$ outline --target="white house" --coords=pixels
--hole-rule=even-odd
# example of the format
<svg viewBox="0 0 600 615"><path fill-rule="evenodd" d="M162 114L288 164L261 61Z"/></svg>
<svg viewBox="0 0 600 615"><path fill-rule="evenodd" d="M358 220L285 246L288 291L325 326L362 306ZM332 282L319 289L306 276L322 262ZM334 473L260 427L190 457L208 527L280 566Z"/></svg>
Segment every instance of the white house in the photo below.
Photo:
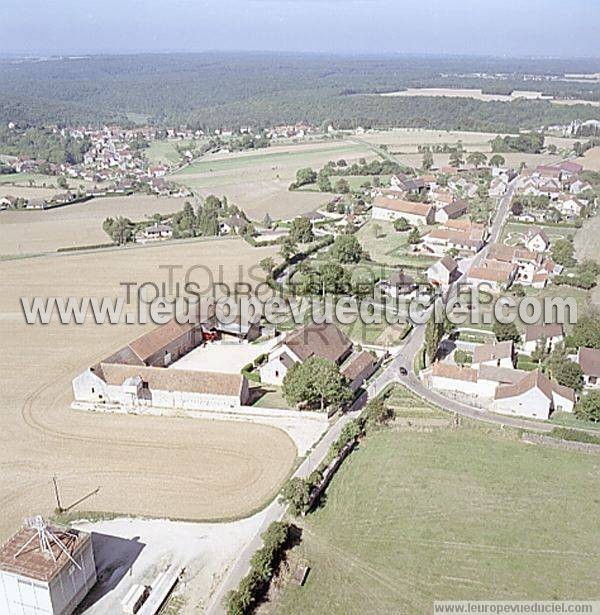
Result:
<svg viewBox="0 0 600 615"><path fill-rule="evenodd" d="M575 197L560 198L556 203L556 207L562 215L567 216L579 216L584 207L584 203Z"/></svg>
<svg viewBox="0 0 600 615"><path fill-rule="evenodd" d="M172 238L173 232L171 225L167 224L154 224L149 226L144 229L143 236L144 239L150 241L166 239Z"/></svg>
<svg viewBox="0 0 600 615"><path fill-rule="evenodd" d="M476 346L473 353L472 368L478 368L483 365L493 366L507 368L514 368L515 358L514 344L512 340L491 343L489 344L483 344Z"/></svg>
<svg viewBox="0 0 600 615"><path fill-rule="evenodd" d="M446 287L451 283L456 280L459 275L458 265L454 259L450 256L446 255L427 269L427 278L430 283L435 286Z"/></svg>
<svg viewBox="0 0 600 615"><path fill-rule="evenodd" d="M479 251L484 245L484 238L485 230L482 226L476 225L469 225L463 228L435 228L424 236L422 240L424 248L436 255L441 256L445 254L451 249L455 249L461 252L469 252L473 254Z"/></svg>
<svg viewBox="0 0 600 615"><path fill-rule="evenodd" d="M411 224L423 225L432 224L434 221L435 211L433 205L417 202L407 201L402 199L398 199L383 197L378 197L373 201L372 212L372 218L375 220L381 220L394 221L401 218L405 218Z"/></svg>
<svg viewBox="0 0 600 615"><path fill-rule="evenodd" d="M539 343L545 341L547 351L550 352L560 343L564 341L564 334L562 325L558 323L549 323L547 324L537 324L527 326L523 339L523 350L525 354L530 355L535 351Z"/></svg>
<svg viewBox="0 0 600 615"><path fill-rule="evenodd" d="M583 372L584 386L591 389L596 389L600 388L600 350L586 347L580 347L578 351L576 360Z"/></svg>
<svg viewBox="0 0 600 615"><path fill-rule="evenodd" d="M547 251L550 245L550 240L546 233L539 226L533 226L525 235L523 239L524 244L527 249L534 252L543 252Z"/></svg>
<svg viewBox="0 0 600 615"><path fill-rule="evenodd" d="M232 234L230 233L240 234L248 224L248 222L239 216L231 216L222 220L219 225L219 229L221 234Z"/></svg>
<svg viewBox="0 0 600 615"><path fill-rule="evenodd" d="M582 192L591 188L590 184L580 179L576 179L576 180L571 182L569 186L569 192L576 195Z"/></svg>
<svg viewBox="0 0 600 615"><path fill-rule="evenodd" d="M493 404L494 411L504 414L521 416L530 418L547 420L553 411L559 411L572 412L575 401L575 395L572 389L554 384L544 375L536 370L531 372L516 384L502 385L497 388Z"/></svg>
<svg viewBox="0 0 600 615"><path fill-rule="evenodd" d="M490 186L488 191L490 196L498 198L504 195L508 189L508 185L506 181L501 177L496 177L491 181Z"/></svg>

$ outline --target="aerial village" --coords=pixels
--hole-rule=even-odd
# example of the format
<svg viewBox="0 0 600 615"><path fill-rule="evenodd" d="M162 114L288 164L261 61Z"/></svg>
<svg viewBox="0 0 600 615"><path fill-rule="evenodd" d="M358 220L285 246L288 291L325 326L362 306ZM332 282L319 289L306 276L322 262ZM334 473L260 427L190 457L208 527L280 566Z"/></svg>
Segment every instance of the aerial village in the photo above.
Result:
<svg viewBox="0 0 600 615"><path fill-rule="evenodd" d="M398 322L366 339L339 323L294 322L273 325L261 319L224 323L213 295L201 300L194 323L182 324L174 319L132 339L119 349L87 366L72 380L72 410L95 413L203 418L274 425L289 433L300 455L308 455L336 422L347 422L367 403L395 384L457 417L474 412L495 423L519 426L521 421L547 421L558 415L573 415L582 394L600 388L600 350L578 343L559 322L503 327L485 319L486 305L479 306L485 323L447 326L430 338L427 325L411 323L406 310L398 309ZM363 160L348 167L345 161L331 161L320 171L301 169L289 190L301 192L324 181L330 193L321 206L305 214L252 220L242 208L212 196L217 223L210 235L244 239L251 246L278 246L280 260L263 259L260 266L272 288L300 295L355 293L353 269L371 268L367 292L399 301L411 301L423 287L430 299L458 297L460 306L472 311L473 295L483 286L489 296L542 297L550 288L587 279L591 264L573 259L572 237L581 219L597 214L597 188L581 177L583 166L571 159L531 167L510 168L501 157L470 156L452 165L423 169L373 166ZM131 613L156 613L185 572L179 566L169 566L152 581L121 584L119 596L103 601L91 590L97 581L91 535L80 529L66 530L33 516L0 550L0 573L9 602L22 592L35 590L38 602L65 614L81 602ZM188 234L182 233L182 214L166 215L136 226L132 240L140 244L167 244L192 236L200 217L192 206L199 202L192 190L169 180L174 165L149 165L143 155L133 153L133 142L157 138L150 129L120 130L109 128L72 134L92 141L82 164L43 168L44 173L105 186L66 193L49 201L19 201L7 195L1 202L6 209L50 209L104 196L149 191L166 198L187 197ZM337 447L308 491L311 507L359 437L352 436ZM312 129L304 126L269 130L269 138L306 136ZM395 261L377 269L379 248L391 242ZM19 159L13 163L18 173L41 171L38 162ZM327 365L326 382L317 394L310 384ZM203 135L172 131L168 138L190 140ZM309 572L304 563L293 573L300 586ZM370 179L350 188L346 178L368 174ZM191 164L195 154L187 149L179 165ZM67 588L63 580L67 570L75 570ZM225 130L218 139L232 137Z"/></svg>

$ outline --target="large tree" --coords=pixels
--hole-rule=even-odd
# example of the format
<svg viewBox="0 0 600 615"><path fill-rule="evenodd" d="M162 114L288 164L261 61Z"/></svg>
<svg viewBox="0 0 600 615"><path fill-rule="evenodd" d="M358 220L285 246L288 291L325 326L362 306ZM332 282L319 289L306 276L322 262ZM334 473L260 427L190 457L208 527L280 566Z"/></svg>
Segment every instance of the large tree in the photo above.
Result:
<svg viewBox="0 0 600 615"><path fill-rule="evenodd" d="M569 387L579 392L583 387L583 373L581 367L576 363L570 360L565 360L558 364L557 368L554 370L553 375L557 380L558 384Z"/></svg>
<svg viewBox="0 0 600 615"><path fill-rule="evenodd" d="M561 238L553 242L552 249L551 251L553 260L564 267L571 267L575 265L576 261L574 257L574 246L572 240Z"/></svg>
<svg viewBox="0 0 600 615"><path fill-rule="evenodd" d="M582 420L596 422L600 422L600 391L593 391L583 395L575 407L574 412L576 417Z"/></svg>
<svg viewBox="0 0 600 615"><path fill-rule="evenodd" d="M317 173L311 168L308 167L299 169L296 174L296 181L295 183L297 187L309 184L315 183L317 178Z"/></svg>
<svg viewBox="0 0 600 615"><path fill-rule="evenodd" d="M490 166L495 167L500 167L504 165L505 163L505 159L502 155L498 154L495 154L490 157L489 162Z"/></svg>
<svg viewBox="0 0 600 615"><path fill-rule="evenodd" d="M437 355L438 350L444 334L444 322L436 322L433 314L427 323L425 333L425 350L430 363L434 361Z"/></svg>
<svg viewBox="0 0 600 615"><path fill-rule="evenodd" d="M310 407L318 406L321 410L330 405L340 405L349 398L349 389L344 378L340 373L339 368L334 362L317 357L311 357L304 362L293 365L288 371L283 382L283 392L288 403L296 405L305 404Z"/></svg>
<svg viewBox="0 0 600 615"><path fill-rule="evenodd" d="M460 150L456 149L451 152L449 158L449 163L451 166L458 167L462 165L463 161L463 154L462 150Z"/></svg>
<svg viewBox="0 0 600 615"><path fill-rule="evenodd" d="M494 321L492 328L493 332L496 338L499 342L511 340L517 343L520 339L520 335L514 322L508 323L502 323L498 321Z"/></svg>
<svg viewBox="0 0 600 615"><path fill-rule="evenodd" d="M312 229L312 225L309 218L305 216L294 218L290 226L290 231L289 235L292 241L299 243L308 243L314 239L314 235Z"/></svg>
<svg viewBox="0 0 600 615"><path fill-rule="evenodd" d="M598 349L600 349L600 314L592 313L578 319L577 323L574 325L571 338L574 346L581 347L588 347Z"/></svg>
<svg viewBox="0 0 600 615"><path fill-rule="evenodd" d="M331 256L340 263L356 263L360 261L363 255L363 250L359 241L356 237L357 236L349 234L351 235L341 235L337 236L330 250Z"/></svg>
<svg viewBox="0 0 600 615"><path fill-rule="evenodd" d="M427 171L431 169L432 168L434 164L434 160L432 152L428 149L423 153L422 164L422 168Z"/></svg>
<svg viewBox="0 0 600 615"><path fill-rule="evenodd" d="M477 168L482 165L487 161L487 157L484 153L480 152L471 152L467 157L467 162L473 165Z"/></svg>

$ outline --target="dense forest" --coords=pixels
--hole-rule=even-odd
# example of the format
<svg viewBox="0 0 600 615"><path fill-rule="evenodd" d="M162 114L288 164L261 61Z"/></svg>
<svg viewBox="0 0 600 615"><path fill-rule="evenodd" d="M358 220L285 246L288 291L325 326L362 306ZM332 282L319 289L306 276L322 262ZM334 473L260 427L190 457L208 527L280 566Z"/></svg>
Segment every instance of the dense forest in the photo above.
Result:
<svg viewBox="0 0 600 615"><path fill-rule="evenodd" d="M330 122L339 127L366 126L414 126L505 131L567 123L575 119L600 119L600 109L588 105L562 106L542 101L496 102L443 98L398 98L377 96L380 92L400 90L410 87L477 87L487 92L507 93L514 89L532 89L560 97L600 100L600 83L567 81L558 77L570 72L595 72L600 70L599 62L591 60L516 60L485 58L382 56L347 57L326 55L204 53L51 58L42 60L0 58L0 122L12 121L22 125L57 123L150 121L155 123L184 124L205 128L251 125L256 127L304 121L317 125Z"/></svg>

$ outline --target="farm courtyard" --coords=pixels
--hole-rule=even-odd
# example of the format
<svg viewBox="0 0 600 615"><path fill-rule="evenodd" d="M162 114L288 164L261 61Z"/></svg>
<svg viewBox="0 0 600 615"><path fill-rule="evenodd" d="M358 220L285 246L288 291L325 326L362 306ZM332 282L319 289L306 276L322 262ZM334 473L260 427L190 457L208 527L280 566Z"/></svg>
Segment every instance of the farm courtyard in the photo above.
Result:
<svg viewBox="0 0 600 615"><path fill-rule="evenodd" d="M273 603L265 604L260 613L297 614L328 612L347 613L431 613L433 600L459 600L596 599L600 593L600 537L596 529L600 505L597 494L600 466L596 457L521 443L514 434L467 424L457 429L442 428L429 432L389 428L370 435L346 461L328 489L321 508L297 523L302 527L302 540L290 556L308 561L311 569L304 587L286 585Z"/></svg>
<svg viewBox="0 0 600 615"><path fill-rule="evenodd" d="M183 265L181 277L190 266L201 264L216 271L221 265L225 282L237 279L239 262L249 266L274 253L276 248L251 248L241 240L216 240L189 244L163 244L142 249L49 256L0 262L0 335L9 353L4 353L0 365L4 375L2 429L0 433L0 540L21 524L23 518L34 513L51 515L55 505L51 478L56 474L64 506L83 500L71 512L117 513L196 520L216 520L246 516L269 502L290 472L298 454L291 438L281 430L265 425L192 419L108 414L71 410L71 379L86 367L105 357L142 332L142 325L94 325L91 320L82 325L26 325L21 309L20 297L46 296L117 296L124 293L120 281L165 281L165 273L157 268L161 264Z"/></svg>

